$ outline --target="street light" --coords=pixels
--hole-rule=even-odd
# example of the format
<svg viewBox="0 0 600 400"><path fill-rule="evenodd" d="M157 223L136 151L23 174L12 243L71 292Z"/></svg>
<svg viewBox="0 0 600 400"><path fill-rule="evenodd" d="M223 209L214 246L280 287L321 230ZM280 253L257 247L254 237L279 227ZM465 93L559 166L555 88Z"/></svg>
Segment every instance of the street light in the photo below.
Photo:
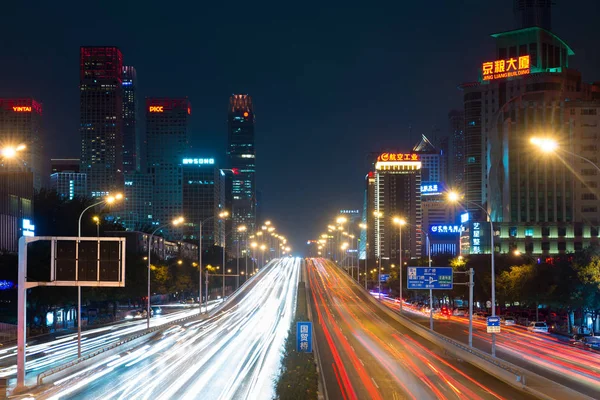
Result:
<svg viewBox="0 0 600 400"><path fill-rule="evenodd" d="M93 207L103 204L111 204L118 200L120 200L123 198L121 194L117 194L116 196L109 196L104 199L89 206L84 209L81 213L79 217L78 224L78 237L81 237L81 224L82 218L85 212ZM78 310L77 314L78 328L78 357L81 357L81 286L78 285ZM15 148L15 151L20 151L19 148L24 149L24 144ZM4 148L3 153L5 149Z"/></svg>
<svg viewBox="0 0 600 400"><path fill-rule="evenodd" d="M567 150L559 146L557 141L553 139L549 138L541 138L531 137L530 142L545 153L556 153L559 151L570 155L585 161L592 165L600 172L600 167L595 163L591 160L576 153Z"/></svg>
<svg viewBox="0 0 600 400"><path fill-rule="evenodd" d="M153 237L155 233L161 229L170 225L177 226L183 223L185 218L179 217L174 220L169 224L165 224L156 228L151 234L149 238L148 245L148 251L147 262L148 260L147 269L148 272L147 283L147 328L150 329L150 314L151 282L151 252Z"/></svg>
<svg viewBox="0 0 600 400"><path fill-rule="evenodd" d="M263 244L260 246L260 250L262 251L262 266L263 268L265 263L264 256L264 251L266 250L266 246L267 245Z"/></svg>
<svg viewBox="0 0 600 400"><path fill-rule="evenodd" d="M202 290L201 291L202 283L202 243L203 227L204 223L209 221L215 218L214 214L213 216L207 218L203 221L199 221L199 248L199 256L198 260L199 270L199 314L201 314ZM209 281L208 276L208 270L205 273L205 309L208 313L208 285ZM222 219L228 217L229 215L228 211L223 211L218 214L219 222L220 224Z"/></svg>
<svg viewBox="0 0 600 400"><path fill-rule="evenodd" d="M236 279L237 288L239 288L239 278L240 274L239 267L239 258L240 244L239 246L240 239L238 235L237 246L237 281ZM244 225L242 225L237 227L237 229L238 233L242 234L247 231L247 227ZM247 258L246 260L246 273L247 271Z"/></svg>
<svg viewBox="0 0 600 400"><path fill-rule="evenodd" d="M382 247L378 246L379 257L378 258L378 267L379 274L378 278L379 282L378 281L379 296L378 296L380 301L381 299L381 256L382 256L381 252L381 248ZM374 211L374 216L378 223L379 225L379 220L383 217L383 213L379 211Z"/></svg>
<svg viewBox="0 0 600 400"><path fill-rule="evenodd" d="M490 227L490 245L491 249L490 253L491 263L491 293L492 313L492 317L496 316L495 287L495 280L494 235L494 231L493 222L491 216L487 210L479 204L475 202L467 200L462 199L458 193L452 191L447 193L447 198L450 203L460 203L462 202L473 205L477 207L483 211L487 216L489 221ZM492 356L496 356L496 338L495 333L492 333Z"/></svg>
<svg viewBox="0 0 600 400"><path fill-rule="evenodd" d="M402 218L398 217L394 217L393 222L398 225L399 239L399 286L400 308L401 313L403 309L403 275L402 252L402 226L406 225L406 221Z"/></svg>
<svg viewBox="0 0 600 400"><path fill-rule="evenodd" d="M1 149L0 150L0 154L3 158L7 159L11 159L16 157L18 152L22 151L26 149L26 146L23 144L16 146L7 146Z"/></svg>
<svg viewBox="0 0 600 400"><path fill-rule="evenodd" d="M92 219L96 224L97 228L97 237L99 237L99 230L100 218L97 216L93 216Z"/></svg>

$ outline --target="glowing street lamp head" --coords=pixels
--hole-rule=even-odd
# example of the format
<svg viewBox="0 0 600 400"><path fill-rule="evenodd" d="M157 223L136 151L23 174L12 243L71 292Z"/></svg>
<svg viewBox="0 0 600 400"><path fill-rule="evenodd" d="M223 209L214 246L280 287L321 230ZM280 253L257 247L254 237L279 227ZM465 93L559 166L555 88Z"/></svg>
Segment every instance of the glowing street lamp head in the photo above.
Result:
<svg viewBox="0 0 600 400"><path fill-rule="evenodd" d="M1 149L0 150L0 154L3 158L7 158L8 159L16 157L17 153L17 152L25 150L26 146L22 144L15 147L13 146L8 146Z"/></svg>
<svg viewBox="0 0 600 400"><path fill-rule="evenodd" d="M373 215L377 218L379 218L383 217L383 213L379 211L374 211Z"/></svg>
<svg viewBox="0 0 600 400"><path fill-rule="evenodd" d="M255 242L252 242L251 245L252 248L255 248L259 245Z"/></svg>
<svg viewBox="0 0 600 400"><path fill-rule="evenodd" d="M558 147L558 143L554 140L549 138L539 138L531 137L530 142L541 150L546 153L550 153L555 151Z"/></svg>
<svg viewBox="0 0 600 400"><path fill-rule="evenodd" d="M457 192L451 191L447 193L447 197L448 201L452 203L456 203L460 201L460 197L461 197Z"/></svg>
<svg viewBox="0 0 600 400"><path fill-rule="evenodd" d="M368 226L364 223L360 223L359 226L361 229L366 229L367 227Z"/></svg>
<svg viewBox="0 0 600 400"><path fill-rule="evenodd" d="M176 226L183 223L184 222L184 218L183 217L179 217L175 219L172 222L173 225Z"/></svg>
<svg viewBox="0 0 600 400"><path fill-rule="evenodd" d="M114 198L116 197L110 196L108 197L107 197L105 201L106 201L106 203L110 204L114 203L116 199Z"/></svg>
<svg viewBox="0 0 600 400"><path fill-rule="evenodd" d="M260 247L260 248L262 251L266 250L266 245L262 244Z"/></svg>
<svg viewBox="0 0 600 400"><path fill-rule="evenodd" d="M258 236L262 236L263 234L264 233L260 231L255 234Z"/></svg>
<svg viewBox="0 0 600 400"><path fill-rule="evenodd" d="M269 220L268 219L265 223L266 227L267 226L271 225L271 221Z"/></svg>
<svg viewBox="0 0 600 400"><path fill-rule="evenodd" d="M115 200L122 200L123 198L123 194L119 193L114 196L115 198Z"/></svg>
<svg viewBox="0 0 600 400"><path fill-rule="evenodd" d="M398 217L394 217L393 220L394 223L398 225L402 226L406 224L406 221L402 218Z"/></svg>
<svg viewBox="0 0 600 400"><path fill-rule="evenodd" d="M237 232L245 232L247 229L248 228L244 225L240 225L242 226L238 226L237 230L239 231Z"/></svg>
<svg viewBox="0 0 600 400"><path fill-rule="evenodd" d="M100 218L97 216L93 216L92 219L94 222L98 224L100 222Z"/></svg>
<svg viewBox="0 0 600 400"><path fill-rule="evenodd" d="M269 227L268 230L268 232L272 232L276 230L275 229L274 227Z"/></svg>
<svg viewBox="0 0 600 400"><path fill-rule="evenodd" d="M219 218L225 218L229 216L229 215L228 211L223 211L218 214Z"/></svg>
<svg viewBox="0 0 600 400"><path fill-rule="evenodd" d="M341 216L337 218L336 221L339 224L343 224L347 222L347 219L345 217Z"/></svg>

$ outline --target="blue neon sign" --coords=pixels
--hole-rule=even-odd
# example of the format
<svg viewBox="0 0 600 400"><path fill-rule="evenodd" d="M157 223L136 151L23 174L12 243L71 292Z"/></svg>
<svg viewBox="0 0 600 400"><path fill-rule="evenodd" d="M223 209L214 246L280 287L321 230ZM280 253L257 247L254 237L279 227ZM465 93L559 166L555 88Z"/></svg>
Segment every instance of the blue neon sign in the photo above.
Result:
<svg viewBox="0 0 600 400"><path fill-rule="evenodd" d="M432 234L458 234L462 232L463 231L463 227L459 225L433 225L429 227Z"/></svg>
<svg viewBox="0 0 600 400"><path fill-rule="evenodd" d="M312 322L297 322L297 344L296 348L297 352L312 352Z"/></svg>
<svg viewBox="0 0 600 400"><path fill-rule="evenodd" d="M186 158L182 160L182 164L187 165L214 165L215 161L214 158Z"/></svg>
<svg viewBox="0 0 600 400"><path fill-rule="evenodd" d="M440 194L444 191L443 184L439 182L422 182L420 188L422 196L423 195L436 195Z"/></svg>

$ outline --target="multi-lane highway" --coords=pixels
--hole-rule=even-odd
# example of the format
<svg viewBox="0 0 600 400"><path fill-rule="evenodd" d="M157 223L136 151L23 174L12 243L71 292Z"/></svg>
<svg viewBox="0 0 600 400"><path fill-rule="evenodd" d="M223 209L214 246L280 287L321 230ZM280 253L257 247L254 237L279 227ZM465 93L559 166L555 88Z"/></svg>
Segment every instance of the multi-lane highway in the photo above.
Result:
<svg viewBox="0 0 600 400"><path fill-rule="evenodd" d="M36 399L80 398L85 399L258 399L269 399L273 397L274 380L279 370L282 347L293 317L301 260L289 258L274 261L251 280L220 309L208 319L192 321L165 329L148 341L134 348L117 355L99 360L93 365L40 388L32 394Z"/></svg>
<svg viewBox="0 0 600 400"><path fill-rule="evenodd" d="M448 357L443 350L413 334L369 301L366 293L352 283L349 276L329 262L321 259L314 259L307 265L317 346L320 354L326 388L329 399L467 399L526 399L530 397L466 363Z"/></svg>
<svg viewBox="0 0 600 400"><path fill-rule="evenodd" d="M55 337L37 338L29 342L27 348L26 385L35 384L37 375L47 370L73 360L77 358L77 333L69 333ZM147 325L146 318L119 322L101 327L89 329L82 332L82 355L101 349L146 329ZM3 347L0 351L0 378L11 378L16 376L16 345ZM152 327L169 324L173 321L198 315L198 308L187 308L172 310L167 313L151 318L150 326ZM221 303L213 303L208 306L209 311Z"/></svg>
<svg viewBox="0 0 600 400"><path fill-rule="evenodd" d="M502 332L497 335L497 357L508 361L594 398L600 398L600 353L580 348L576 348L568 343L548 334L533 333L520 326L502 326ZM434 330L458 341L467 343L468 337L468 318L462 317L437 317L434 322ZM491 340L490 335L486 333L486 323L482 320L473 320L473 346L491 353ZM404 303L404 315L420 323L425 326L429 327L429 318L411 306ZM399 304L395 300L384 298L383 303L394 310L399 311Z"/></svg>

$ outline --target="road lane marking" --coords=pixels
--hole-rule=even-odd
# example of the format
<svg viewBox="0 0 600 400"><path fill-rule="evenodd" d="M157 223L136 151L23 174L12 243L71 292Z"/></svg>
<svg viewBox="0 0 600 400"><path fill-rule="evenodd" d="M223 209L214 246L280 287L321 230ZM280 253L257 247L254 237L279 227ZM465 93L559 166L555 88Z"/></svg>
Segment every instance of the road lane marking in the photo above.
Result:
<svg viewBox="0 0 600 400"><path fill-rule="evenodd" d="M379 388L379 387L377 383L376 382L372 376L371 379L374 384L377 388L378 390Z"/></svg>

